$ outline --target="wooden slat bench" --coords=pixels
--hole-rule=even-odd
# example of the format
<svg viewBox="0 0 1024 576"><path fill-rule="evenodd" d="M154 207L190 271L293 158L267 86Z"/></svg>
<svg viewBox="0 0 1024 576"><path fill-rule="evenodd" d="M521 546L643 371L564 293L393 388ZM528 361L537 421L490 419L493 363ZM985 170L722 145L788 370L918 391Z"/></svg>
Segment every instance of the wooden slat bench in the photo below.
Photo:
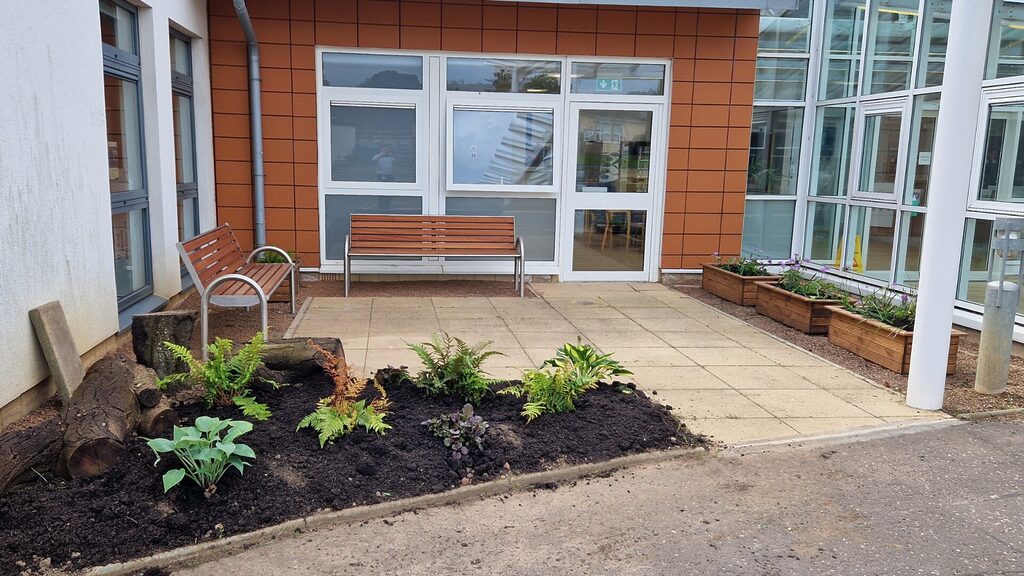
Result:
<svg viewBox="0 0 1024 576"><path fill-rule="evenodd" d="M439 256L512 258L514 263L515 286L522 298L524 294L525 275L524 271L525 255L522 239L516 236L514 217L352 214L350 219L351 231L345 242L345 296L349 295L352 258L389 256L404 257L434 257Z"/></svg>
<svg viewBox="0 0 1024 576"><path fill-rule="evenodd" d="M204 361L207 357L208 331L208 308L210 304L227 307L249 307L259 304L261 308L261 325L265 337L269 339L267 312L268 297L278 289L286 279L290 280L290 302L292 315L296 312L297 271L287 252L274 246L257 247L246 259L229 225L225 224L186 241L177 243L177 249L201 297L201 333ZM275 252L286 258L286 263L259 263L252 260L262 252Z"/></svg>

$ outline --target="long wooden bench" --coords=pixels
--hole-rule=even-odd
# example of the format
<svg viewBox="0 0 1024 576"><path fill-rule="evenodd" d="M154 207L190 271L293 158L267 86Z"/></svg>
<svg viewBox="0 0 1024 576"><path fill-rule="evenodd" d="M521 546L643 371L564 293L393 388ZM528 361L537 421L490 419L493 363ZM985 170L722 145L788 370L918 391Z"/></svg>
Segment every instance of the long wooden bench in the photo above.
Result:
<svg viewBox="0 0 1024 576"><path fill-rule="evenodd" d="M207 357L208 331L208 309L210 304L226 307L249 307L259 304L261 308L261 325L265 337L269 338L267 311L268 297L282 285L285 279L290 279L290 301L292 314L296 313L297 270L287 252L277 247L267 246L258 247L246 258L229 225L225 224L186 241L177 243L177 249L201 297L201 333L204 361ZM255 257L264 252L276 252L285 259L287 263L264 263L254 262Z"/></svg>
<svg viewBox="0 0 1024 576"><path fill-rule="evenodd" d="M525 254L522 238L516 236L514 217L352 214L350 219L351 233L346 237L344 257L345 275L345 297L349 295L352 257L435 257L439 256L466 257L512 258L514 262L515 286L522 298L524 294L525 276L524 270Z"/></svg>

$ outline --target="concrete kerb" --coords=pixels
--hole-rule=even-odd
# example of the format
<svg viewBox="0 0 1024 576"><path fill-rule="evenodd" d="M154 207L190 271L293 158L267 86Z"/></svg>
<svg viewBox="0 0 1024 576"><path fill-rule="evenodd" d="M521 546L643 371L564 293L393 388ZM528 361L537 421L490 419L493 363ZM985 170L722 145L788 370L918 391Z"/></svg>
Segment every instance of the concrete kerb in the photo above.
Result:
<svg viewBox="0 0 1024 576"><path fill-rule="evenodd" d="M839 432L810 436L797 436L733 445L719 452L723 455L742 454L767 451L775 449L806 447L817 447L858 442L934 430L964 424L968 422L952 418L946 418L937 420L908 420L876 426L863 427Z"/></svg>
<svg viewBox="0 0 1024 576"><path fill-rule="evenodd" d="M1024 413L1024 408L1014 408L966 413L957 415L957 419L968 421L977 420Z"/></svg>
<svg viewBox="0 0 1024 576"><path fill-rule="evenodd" d="M551 470L525 474L458 488L448 491L348 509L315 513L307 517L291 520L272 526L226 538L174 549L121 563L110 564L86 570L84 574L92 576L118 576L156 567L171 569L198 565L232 553L303 533L307 531L373 520L419 509L442 506L525 490L546 484L569 481L614 471L626 467L655 464L678 459L694 459L717 453L717 448L680 448L629 455L602 462L582 464Z"/></svg>
<svg viewBox="0 0 1024 576"><path fill-rule="evenodd" d="M305 316L310 305L311 305L313 298L308 296L303 302L300 308L293 319L285 333L283 338L291 338Z"/></svg>

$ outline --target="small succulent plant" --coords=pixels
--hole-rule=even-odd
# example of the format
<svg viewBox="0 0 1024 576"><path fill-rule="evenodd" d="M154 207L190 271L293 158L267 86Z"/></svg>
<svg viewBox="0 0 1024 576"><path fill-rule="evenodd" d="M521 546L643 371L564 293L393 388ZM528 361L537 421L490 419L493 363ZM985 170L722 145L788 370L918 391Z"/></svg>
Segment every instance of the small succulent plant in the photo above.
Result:
<svg viewBox="0 0 1024 576"><path fill-rule="evenodd" d="M445 446L451 450L451 458L457 462L469 454L472 447L482 452L484 435L489 425L481 416L475 415L473 405L466 403L462 410L448 414L443 414L438 417L422 422L435 436L442 438Z"/></svg>

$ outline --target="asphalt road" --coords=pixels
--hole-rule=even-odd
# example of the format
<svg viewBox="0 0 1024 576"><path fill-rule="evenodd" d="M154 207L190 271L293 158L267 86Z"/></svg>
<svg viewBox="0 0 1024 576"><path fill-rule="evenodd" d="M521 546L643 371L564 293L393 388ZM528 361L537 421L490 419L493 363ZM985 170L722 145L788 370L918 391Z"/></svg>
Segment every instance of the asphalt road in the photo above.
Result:
<svg viewBox="0 0 1024 576"><path fill-rule="evenodd" d="M696 461L682 461L634 469L549 490L540 490L424 511L301 535L175 574L202 575L360 575L377 574L668 575L687 574L754 575L833 574L844 576L922 574L1024 574L1024 425L992 422L957 426L860 441L733 451Z"/></svg>

